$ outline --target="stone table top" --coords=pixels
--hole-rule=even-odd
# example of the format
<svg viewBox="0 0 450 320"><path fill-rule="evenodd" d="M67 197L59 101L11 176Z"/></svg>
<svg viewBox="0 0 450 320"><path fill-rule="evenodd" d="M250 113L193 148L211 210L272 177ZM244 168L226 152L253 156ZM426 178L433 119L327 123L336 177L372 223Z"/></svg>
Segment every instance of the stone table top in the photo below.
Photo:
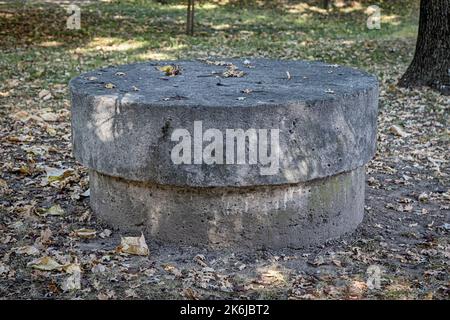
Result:
<svg viewBox="0 0 450 320"><path fill-rule="evenodd" d="M378 98L378 83L375 76L354 69L319 62L256 60L242 60L228 60L232 65L218 61L165 61L141 63L105 68L83 74L71 81L73 146L76 159L91 169L107 175L132 180L167 185L201 187L251 186L298 183L350 171L360 167L369 161L375 153ZM242 130L258 130L258 137L263 136L264 130L279 131L279 169L275 174L261 175L264 166L259 164L204 164L194 163L174 164L171 154L175 145L173 134L180 128L195 136L195 123L201 123L203 133L210 128L225 133L227 129ZM175 72L179 70L177 75L167 76L166 71ZM164 71L168 65L176 66Z"/></svg>
<svg viewBox="0 0 450 320"><path fill-rule="evenodd" d="M143 104L167 106L230 107L239 107L265 105L276 105L334 99L366 90L376 85L377 81L373 75L351 68L317 62L295 61L280 61L259 59L255 60L242 60L211 61L167 61L139 63L106 68L86 73L74 79L71 83L72 90L81 90L83 94L92 96L111 95L126 96L126 98ZM174 76L168 76L158 68L169 65L176 65L180 70L179 74ZM238 75L242 71L244 76L236 77L231 75ZM238 68L230 72L233 66Z"/></svg>

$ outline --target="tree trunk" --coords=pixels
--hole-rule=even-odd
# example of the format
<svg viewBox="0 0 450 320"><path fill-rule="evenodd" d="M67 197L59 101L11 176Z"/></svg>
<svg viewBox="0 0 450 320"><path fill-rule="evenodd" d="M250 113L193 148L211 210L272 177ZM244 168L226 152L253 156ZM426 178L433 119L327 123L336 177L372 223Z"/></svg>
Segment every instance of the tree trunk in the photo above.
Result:
<svg viewBox="0 0 450 320"><path fill-rule="evenodd" d="M188 0L187 15L186 34L192 36L193 36L194 32L194 8L195 0Z"/></svg>
<svg viewBox="0 0 450 320"><path fill-rule="evenodd" d="M418 37L416 47L415 55L411 64L399 81L399 85L403 87L413 87L428 86L438 90L446 94L450 93L450 0L421 0Z"/></svg>

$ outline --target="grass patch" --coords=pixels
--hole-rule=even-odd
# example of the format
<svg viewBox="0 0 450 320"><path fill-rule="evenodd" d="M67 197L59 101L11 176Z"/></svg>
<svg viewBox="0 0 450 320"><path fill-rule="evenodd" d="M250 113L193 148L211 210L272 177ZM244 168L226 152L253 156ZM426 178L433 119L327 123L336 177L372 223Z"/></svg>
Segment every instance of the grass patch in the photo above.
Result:
<svg viewBox="0 0 450 320"><path fill-rule="evenodd" d="M389 69L389 65L405 65L411 58L416 31L417 1L412 3L401 1L396 3L382 2L383 23L380 30L369 30L366 26L368 4L360 3L352 7L335 8L326 12L316 6L314 1L307 2L289 1L277 6L270 1L262 5L240 6L231 1L212 1L196 6L196 37L189 37L184 34L185 22L185 7L174 0L165 6L152 1L134 0L115 0L108 2L95 2L81 6L81 30L66 30L67 11L60 5L17 2L0 4L0 49L2 54L0 60L0 81L18 77L45 87L55 83L64 83L80 72L107 65L149 60L194 58L208 56L237 57L269 57L283 59L301 59L320 60L364 68L383 76L384 69Z"/></svg>

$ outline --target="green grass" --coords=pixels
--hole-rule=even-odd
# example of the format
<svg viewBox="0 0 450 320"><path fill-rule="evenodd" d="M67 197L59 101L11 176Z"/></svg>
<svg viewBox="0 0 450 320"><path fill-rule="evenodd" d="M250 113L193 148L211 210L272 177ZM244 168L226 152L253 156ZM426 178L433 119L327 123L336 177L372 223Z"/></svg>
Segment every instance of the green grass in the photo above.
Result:
<svg viewBox="0 0 450 320"><path fill-rule="evenodd" d="M366 8L369 4L343 9L335 8L327 12L318 8L311 1L302 6L303 1L293 1L283 5L277 5L269 1L269 5L240 6L218 2L206 2L196 7L196 37L184 36L186 7L173 0L169 5L161 5L149 0L117 0L109 2L96 2L82 6L81 30L67 30L65 26L67 13L64 8L57 5L20 3L16 2L0 4L0 82L17 77L43 87L58 83L65 83L72 77L83 71L111 64L117 64L154 59L183 59L210 56L233 57L270 57L282 59L309 59L356 66L375 72L382 77L384 70L390 70L389 66L405 65L411 58L416 31L417 1L397 1L393 4L386 1L381 3L383 19L381 30L369 30L366 26Z"/></svg>

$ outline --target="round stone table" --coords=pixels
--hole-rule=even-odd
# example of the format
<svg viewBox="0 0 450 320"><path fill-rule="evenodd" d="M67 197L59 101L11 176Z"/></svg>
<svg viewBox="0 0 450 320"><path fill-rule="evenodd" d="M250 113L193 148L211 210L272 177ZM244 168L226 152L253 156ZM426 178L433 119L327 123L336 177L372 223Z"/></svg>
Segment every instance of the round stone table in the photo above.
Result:
<svg viewBox="0 0 450 320"><path fill-rule="evenodd" d="M83 74L71 81L73 150L76 159L89 168L91 207L98 217L124 234L143 232L150 239L190 245L203 245L214 248L297 248L320 243L354 230L362 220L364 211L365 165L375 153L378 94L378 83L374 76L354 69L317 62L258 60L235 60L217 61L203 60L199 61L161 61L110 67Z"/></svg>

